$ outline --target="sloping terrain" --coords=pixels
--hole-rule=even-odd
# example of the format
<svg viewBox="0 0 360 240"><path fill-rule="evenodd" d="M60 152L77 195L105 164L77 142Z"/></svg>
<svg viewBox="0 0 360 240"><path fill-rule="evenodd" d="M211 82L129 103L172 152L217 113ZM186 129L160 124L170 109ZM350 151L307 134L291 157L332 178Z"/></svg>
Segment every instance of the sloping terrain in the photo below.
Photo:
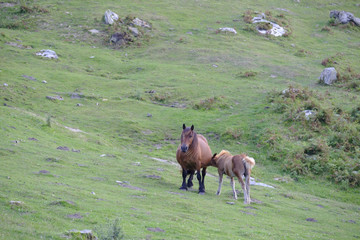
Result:
<svg viewBox="0 0 360 240"><path fill-rule="evenodd" d="M97 1L29 1L2 1L0 5L0 239L64 239L72 229L90 229L101 239L106 239L103 232L122 233L124 239L353 239L360 238L359 155L360 151L359 116L360 26L335 24L329 20L329 12L334 9L348 11L360 18L360 7L357 1L276 1ZM235 154L245 152L257 160L252 174L255 180L275 187L251 186L252 205L243 205L241 192L237 202L232 199L229 179L224 179L222 196L215 195L218 184L216 168L209 167L205 182L206 195L197 195L198 184L194 180L194 190L186 192L180 191L181 175L175 157L183 123L195 126L195 130L207 138L213 153L226 149ZM125 21L137 17L151 23L151 29L141 29L141 36L132 38L125 47L109 42L112 34L124 28L104 24L103 15L108 8ZM246 17L261 13L287 25L288 36L276 37L260 35L252 24L246 22ZM334 66L339 74L339 81L330 87L317 83L324 67ZM298 114L308 106L324 115L309 122ZM56 52L58 59L46 59L35 54L45 48ZM238 34L218 32L218 28L233 27ZM284 89L304 94L281 94ZM105 223L117 225L115 229Z"/></svg>

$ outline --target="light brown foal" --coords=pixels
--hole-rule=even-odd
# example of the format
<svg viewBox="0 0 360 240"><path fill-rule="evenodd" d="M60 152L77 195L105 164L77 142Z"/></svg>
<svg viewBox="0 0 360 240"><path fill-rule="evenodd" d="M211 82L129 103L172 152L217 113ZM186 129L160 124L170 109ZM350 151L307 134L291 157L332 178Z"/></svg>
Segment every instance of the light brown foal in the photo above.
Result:
<svg viewBox="0 0 360 240"><path fill-rule="evenodd" d="M237 195L235 190L235 186L234 177L237 177L242 187L244 194L244 203L249 205L251 201L250 198L250 178L251 170L255 165L255 160L252 158L244 154L236 155L231 155L227 150L223 150L218 154L214 154L211 161L210 165L218 168L219 178L219 186L216 194L220 196L223 179L223 175L224 173L231 178L231 185L233 193L234 198L237 199ZM242 176L245 176L245 184L242 178Z"/></svg>

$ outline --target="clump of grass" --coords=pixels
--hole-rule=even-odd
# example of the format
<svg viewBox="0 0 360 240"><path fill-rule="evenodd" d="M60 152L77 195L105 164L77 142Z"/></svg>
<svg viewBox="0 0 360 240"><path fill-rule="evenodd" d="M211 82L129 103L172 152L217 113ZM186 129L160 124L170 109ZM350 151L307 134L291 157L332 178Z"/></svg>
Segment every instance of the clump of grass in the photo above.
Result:
<svg viewBox="0 0 360 240"><path fill-rule="evenodd" d="M311 54L311 53L303 49L301 49L297 51L294 55L300 57L304 57Z"/></svg>
<svg viewBox="0 0 360 240"><path fill-rule="evenodd" d="M330 33L331 32L331 28L329 26L325 26L320 30L323 32L329 32Z"/></svg>
<svg viewBox="0 0 360 240"><path fill-rule="evenodd" d="M255 77L257 74L257 72L251 71L244 71L246 72L241 72L237 74L236 73L236 77L242 78L246 78Z"/></svg>
<svg viewBox="0 0 360 240"><path fill-rule="evenodd" d="M235 128L236 129L231 128L233 129L227 129L225 133L222 136L223 138L228 139L230 138L232 140L237 140L242 136L244 135L243 130Z"/></svg>
<svg viewBox="0 0 360 240"><path fill-rule="evenodd" d="M257 24L257 29L259 30L263 30L267 31L271 29L272 29L272 24L267 22L261 22Z"/></svg>
<svg viewBox="0 0 360 240"><path fill-rule="evenodd" d="M274 92L270 93L269 100L273 105L274 112L282 114L286 125L291 125L290 128L279 129L278 131L267 132L261 140L261 145L265 147L269 150L269 154L268 159L276 161L282 161L283 169L290 173L294 177L305 175L310 175L314 176L321 175L340 183L345 183L349 186L360 186L360 177L358 173L360 169L360 162L357 156L360 151L360 136L358 133L360 130L360 106L347 113L343 109L333 106L323 95L302 88L290 86L289 88L281 92ZM310 117L306 117L303 113L305 109L314 112Z"/></svg>
<svg viewBox="0 0 360 240"><path fill-rule="evenodd" d="M108 221L104 224L96 226L94 230L99 240L119 240L124 238L124 236L122 232L122 229L120 225L120 220L121 219L117 218L116 219L112 221L110 220L106 220Z"/></svg>
<svg viewBox="0 0 360 240"><path fill-rule="evenodd" d="M223 109L228 107L227 103L224 102L225 97L224 96L218 97L214 96L216 97L213 97L202 100L198 103L194 104L193 108L197 110L209 110L216 109L218 108Z"/></svg>
<svg viewBox="0 0 360 240"><path fill-rule="evenodd" d="M243 19L245 23L251 24L252 22L252 20L254 16L255 15L253 11L249 10L247 10L243 15Z"/></svg>
<svg viewBox="0 0 360 240"><path fill-rule="evenodd" d="M168 101L171 97L171 94L169 93L162 94L158 93L154 93L156 94L151 94L150 97L151 100L157 102L164 103Z"/></svg>
<svg viewBox="0 0 360 240"><path fill-rule="evenodd" d="M336 55L326 58L322 60L321 64L326 67L334 67L336 63L337 65L338 63L338 61L342 59L344 54L342 53L337 53Z"/></svg>

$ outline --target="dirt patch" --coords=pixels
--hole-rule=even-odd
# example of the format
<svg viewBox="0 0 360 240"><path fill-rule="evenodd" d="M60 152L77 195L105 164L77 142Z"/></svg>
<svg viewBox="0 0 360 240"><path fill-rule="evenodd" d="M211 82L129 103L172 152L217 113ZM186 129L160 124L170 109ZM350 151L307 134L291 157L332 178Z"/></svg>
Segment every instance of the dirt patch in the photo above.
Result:
<svg viewBox="0 0 360 240"><path fill-rule="evenodd" d="M241 212L248 215L256 216L257 214L250 212L248 212L240 210L240 212Z"/></svg>
<svg viewBox="0 0 360 240"><path fill-rule="evenodd" d="M142 191L146 191L145 189L138 187L130 185L130 184L119 181L116 182L121 186L125 188L128 188L133 190Z"/></svg>
<svg viewBox="0 0 360 240"><path fill-rule="evenodd" d="M153 179L161 179L161 177L156 175L147 175L144 177L148 178Z"/></svg>
<svg viewBox="0 0 360 240"><path fill-rule="evenodd" d="M155 232L164 232L166 231L160 228L156 227L157 228L147 228L148 231Z"/></svg>
<svg viewBox="0 0 360 240"><path fill-rule="evenodd" d="M0 2L0 8L11 7L17 6L16 5L16 3L10 3L4 2Z"/></svg>
<svg viewBox="0 0 360 240"><path fill-rule="evenodd" d="M70 149L68 147L64 146L60 146L56 148L59 150L66 151L70 151Z"/></svg>
<svg viewBox="0 0 360 240"><path fill-rule="evenodd" d="M74 214L69 215L65 216L68 218L75 219L81 219L84 217L78 213L76 213Z"/></svg>

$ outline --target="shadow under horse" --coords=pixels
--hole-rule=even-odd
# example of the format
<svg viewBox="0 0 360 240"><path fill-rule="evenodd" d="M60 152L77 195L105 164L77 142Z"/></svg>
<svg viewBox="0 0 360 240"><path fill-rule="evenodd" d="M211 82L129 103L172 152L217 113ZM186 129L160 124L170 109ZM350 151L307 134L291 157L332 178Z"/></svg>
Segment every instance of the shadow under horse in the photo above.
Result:
<svg viewBox="0 0 360 240"><path fill-rule="evenodd" d="M180 165L182 169L182 175L183 181L180 189L185 190L193 186L192 180L196 170L197 172L197 178L199 182L199 194L205 194L205 188L204 181L206 173L206 169L210 164L212 156L211 150L205 137L200 134L197 134L194 130L194 125L187 127L183 123L183 130L181 136L181 142L177 149L176 156L177 160ZM186 176L190 175L187 184L186 181ZM202 167L202 177L200 171Z"/></svg>

